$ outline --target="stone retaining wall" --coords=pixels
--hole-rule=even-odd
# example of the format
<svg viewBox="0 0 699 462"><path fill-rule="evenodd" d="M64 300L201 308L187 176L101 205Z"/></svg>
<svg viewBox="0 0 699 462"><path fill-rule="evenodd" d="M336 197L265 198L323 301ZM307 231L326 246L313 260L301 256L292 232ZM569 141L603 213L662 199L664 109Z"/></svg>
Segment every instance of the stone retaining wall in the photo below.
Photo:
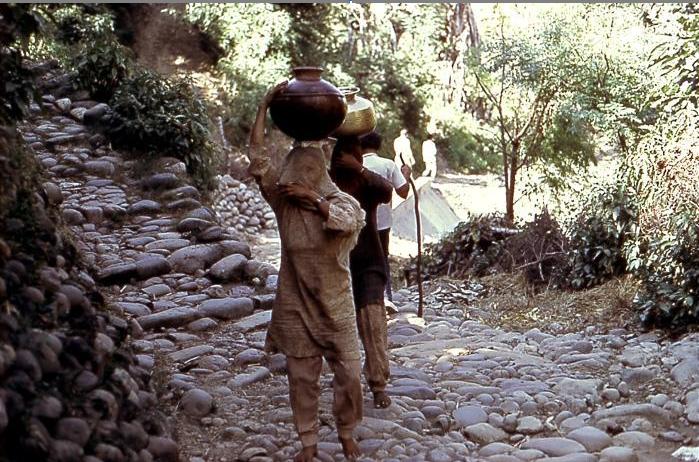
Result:
<svg viewBox="0 0 699 462"><path fill-rule="evenodd" d="M263 230L276 229L276 220L273 212L263 198L259 189L254 183L249 184L236 180L229 175L218 176L218 186L213 195L212 206L222 223L229 227L254 236Z"/></svg>

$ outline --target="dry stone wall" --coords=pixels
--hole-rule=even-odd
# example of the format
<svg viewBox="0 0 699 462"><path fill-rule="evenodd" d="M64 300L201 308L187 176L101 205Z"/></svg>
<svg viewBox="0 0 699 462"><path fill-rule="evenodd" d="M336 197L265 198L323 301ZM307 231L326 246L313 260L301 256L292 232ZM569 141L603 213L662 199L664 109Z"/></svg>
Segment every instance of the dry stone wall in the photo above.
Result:
<svg viewBox="0 0 699 462"><path fill-rule="evenodd" d="M86 223L85 215L100 221L109 213L108 208L86 208L83 212L61 213L64 196L58 183L50 178L30 196L21 191L2 220L0 237L0 461L113 462L178 461L178 447L171 437L167 420L157 407L158 400L151 385L151 372L129 345L129 338L141 328L117 311L106 308L104 297L74 242L74 236L66 230L66 224L79 219ZM87 134L71 120L57 115L39 129L25 133L26 142L33 144L52 139L52 143L43 146L59 146L68 139L88 139ZM4 173L23 175L21 171L10 172L12 162L1 162ZM80 160L83 151L64 154ZM43 165L51 164L48 153L42 156ZM64 172L76 167L66 160ZM112 165L107 161L102 161L105 168Z"/></svg>
<svg viewBox="0 0 699 462"><path fill-rule="evenodd" d="M214 194L212 205L218 216L226 226L254 236L264 230L276 229L276 220L273 212L262 196L257 186L253 183L248 184L235 179L228 175L218 176L218 186Z"/></svg>

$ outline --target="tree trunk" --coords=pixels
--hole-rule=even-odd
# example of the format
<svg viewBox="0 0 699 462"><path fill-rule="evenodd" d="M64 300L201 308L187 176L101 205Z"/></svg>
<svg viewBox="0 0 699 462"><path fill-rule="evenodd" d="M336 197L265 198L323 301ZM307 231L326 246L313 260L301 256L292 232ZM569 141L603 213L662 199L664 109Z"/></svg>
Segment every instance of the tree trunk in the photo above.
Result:
<svg viewBox="0 0 699 462"><path fill-rule="evenodd" d="M477 47L480 43L476 20L470 3L457 3L447 5L446 27L447 33L445 51L445 56L451 68L449 72L449 81L443 98L448 105L455 102L460 105L467 105L466 92L464 86L466 68L463 54L466 49Z"/></svg>
<svg viewBox="0 0 699 462"><path fill-rule="evenodd" d="M464 8L465 17L468 24L469 30L470 47L476 47L480 45L480 37L477 26L475 15L470 3L465 3Z"/></svg>
<svg viewBox="0 0 699 462"><path fill-rule="evenodd" d="M519 153L520 145L518 141L513 141L511 155L509 159L509 167L507 173L509 176L506 182L506 219L509 224L513 226L515 217L514 210L515 189L516 183L516 176L518 171Z"/></svg>
<svg viewBox="0 0 699 462"><path fill-rule="evenodd" d="M512 225L514 222L514 185L509 185L506 189L506 215L505 217L508 225Z"/></svg>
<svg viewBox="0 0 699 462"><path fill-rule="evenodd" d="M626 137L623 132L619 131L618 133L618 137L620 148L624 154L628 154L628 147Z"/></svg>

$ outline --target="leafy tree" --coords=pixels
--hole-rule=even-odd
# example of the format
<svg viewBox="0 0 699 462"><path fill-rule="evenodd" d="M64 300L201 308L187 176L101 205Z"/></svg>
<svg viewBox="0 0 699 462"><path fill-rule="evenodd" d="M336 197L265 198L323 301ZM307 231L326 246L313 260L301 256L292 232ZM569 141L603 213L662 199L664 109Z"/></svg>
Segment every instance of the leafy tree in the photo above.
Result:
<svg viewBox="0 0 699 462"><path fill-rule="evenodd" d="M344 14L341 8L329 3L317 4L287 3L278 5L279 9L287 14L290 20L289 26L290 62L291 66L310 66L325 67L340 62L342 50L344 44L341 38L345 27L338 27L342 22Z"/></svg>
<svg viewBox="0 0 699 462"><path fill-rule="evenodd" d="M244 140L251 124L259 101L269 87L289 73L290 61L288 52L290 19L289 15L270 4L257 4L249 3L227 4L199 3L186 5L186 19L214 37L226 54L218 63L218 67L227 80L226 97L229 110L226 122L233 132L233 139Z"/></svg>
<svg viewBox="0 0 699 462"><path fill-rule="evenodd" d="M583 57L575 47L575 36L571 33L572 25L555 18L539 29L514 35L502 16L498 37L484 43L480 51L481 64L474 67L474 75L479 88L493 109L490 142L496 144L501 157L506 193L506 218L514 221L515 190L519 171L529 166L544 165L550 169L546 178L552 179L572 172L576 166L585 165L594 160L591 127L584 109L572 96L585 87L590 74Z"/></svg>
<svg viewBox="0 0 699 462"><path fill-rule="evenodd" d="M388 140L396 136L401 128L405 128L418 139L423 139L427 122L425 108L436 87L436 64L439 59L439 31L445 21L440 5L381 4L319 5L281 4L277 5L228 4L224 5L194 4L187 7L187 18L218 39L222 47L229 52L219 63L219 68L230 83L229 93L231 111L228 125L235 129L234 139L243 140L263 90L281 78L289 75L290 67L298 65L319 65L326 70L324 77L337 85L358 85L363 95L374 101L379 121L378 129Z"/></svg>
<svg viewBox="0 0 699 462"><path fill-rule="evenodd" d="M663 76L667 79L659 95L657 101L662 108L669 112L690 107L695 109L699 104L699 78L696 74L699 70L699 16L699 7L696 3L682 4L656 5L648 6L643 12L645 21L650 26L650 30L662 36L664 40L659 43L652 53L653 63L661 69Z"/></svg>
<svg viewBox="0 0 699 462"><path fill-rule="evenodd" d="M591 74L586 87L576 96L587 110L596 131L598 145L607 145L624 155L628 155L657 120L658 110L653 104L659 73L648 64L648 57L659 38L643 26L642 17L643 6L628 4L607 4L603 5L582 5L581 15L584 26L579 39L579 46L587 50L592 57L589 62Z"/></svg>

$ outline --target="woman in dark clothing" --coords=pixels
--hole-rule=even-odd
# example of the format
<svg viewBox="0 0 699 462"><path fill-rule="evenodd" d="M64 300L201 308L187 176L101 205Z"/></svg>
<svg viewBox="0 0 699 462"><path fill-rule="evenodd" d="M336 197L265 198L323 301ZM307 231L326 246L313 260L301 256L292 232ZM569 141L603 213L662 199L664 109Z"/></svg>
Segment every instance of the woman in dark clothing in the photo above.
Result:
<svg viewBox="0 0 699 462"><path fill-rule="evenodd" d="M387 278L383 256L383 252L376 225L376 209L379 204L391 201L393 186L381 176L363 167L361 145L358 137L339 138L332 155L330 173L332 179L341 190L357 199L366 214L366 224L359 234L358 242L350 254L350 268L359 334L365 350L364 374L374 397L374 406L382 408L389 406L391 401L385 391L390 372L389 367L387 345L387 324L384 300L384 291Z"/></svg>

